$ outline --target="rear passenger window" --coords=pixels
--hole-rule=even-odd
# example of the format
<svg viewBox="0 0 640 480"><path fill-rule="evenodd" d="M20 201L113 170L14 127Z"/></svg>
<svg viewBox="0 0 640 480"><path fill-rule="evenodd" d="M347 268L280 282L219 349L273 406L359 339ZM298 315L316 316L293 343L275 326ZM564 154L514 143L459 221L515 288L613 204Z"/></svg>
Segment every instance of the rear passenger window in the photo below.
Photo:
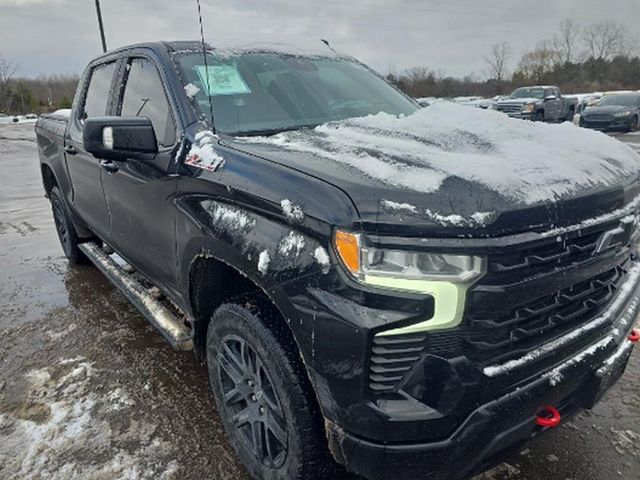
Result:
<svg viewBox="0 0 640 480"><path fill-rule="evenodd" d="M153 125L159 145L168 146L175 144L175 128L170 111L170 107L163 86L162 81L156 68L151 62L145 59L138 58L131 60L128 67L129 71L122 101L121 116L126 117L147 117Z"/></svg>
<svg viewBox="0 0 640 480"><path fill-rule="evenodd" d="M116 68L116 62L112 62L94 67L91 73L90 81L85 99L82 118L105 116L109 97L111 84Z"/></svg>

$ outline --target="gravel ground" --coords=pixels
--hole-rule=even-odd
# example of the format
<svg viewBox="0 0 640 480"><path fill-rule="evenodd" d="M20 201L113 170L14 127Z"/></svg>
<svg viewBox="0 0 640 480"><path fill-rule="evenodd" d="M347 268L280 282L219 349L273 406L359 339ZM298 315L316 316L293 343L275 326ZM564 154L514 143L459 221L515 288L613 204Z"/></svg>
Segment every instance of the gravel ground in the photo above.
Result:
<svg viewBox="0 0 640 480"><path fill-rule="evenodd" d="M5 479L243 479L247 477L227 443L208 388L205 369L197 363L191 353L174 352L109 282L92 266L70 267L63 258L40 182L33 125L0 125L0 366L0 478ZM535 440L523 451L474 480L526 480L640 479L640 364L640 355L635 352L625 376L594 411L583 413L554 432ZM640 133L618 137L640 151Z"/></svg>

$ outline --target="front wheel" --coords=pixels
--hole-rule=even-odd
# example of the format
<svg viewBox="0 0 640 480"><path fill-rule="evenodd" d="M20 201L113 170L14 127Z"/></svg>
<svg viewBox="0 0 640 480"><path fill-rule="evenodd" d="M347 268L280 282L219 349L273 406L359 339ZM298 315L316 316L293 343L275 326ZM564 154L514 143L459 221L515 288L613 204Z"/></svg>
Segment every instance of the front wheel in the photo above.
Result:
<svg viewBox="0 0 640 480"><path fill-rule="evenodd" d="M276 314L272 311L253 307L248 303L241 304L224 304L216 310L209 325L207 335L207 363L210 381L222 421L233 446L243 464L254 479L281 480L309 480L317 478L329 478L335 466L329 453L319 410L304 368L294 352L295 347L286 332L270 323L270 329L261 318Z"/></svg>
<svg viewBox="0 0 640 480"><path fill-rule="evenodd" d="M630 132L634 132L638 130L638 125L639 121L638 120L638 116L634 116L634 117L631 122L631 123L628 128L629 133Z"/></svg>
<svg viewBox="0 0 640 480"><path fill-rule="evenodd" d="M545 120L545 116L544 111L538 111L534 113L532 120L535 122L544 122Z"/></svg>
<svg viewBox="0 0 640 480"><path fill-rule="evenodd" d="M79 264L88 262L86 256L82 253L78 247L80 241L74 224L69 213L61 191L57 186L54 186L49 194L55 226L64 253L71 264Z"/></svg>

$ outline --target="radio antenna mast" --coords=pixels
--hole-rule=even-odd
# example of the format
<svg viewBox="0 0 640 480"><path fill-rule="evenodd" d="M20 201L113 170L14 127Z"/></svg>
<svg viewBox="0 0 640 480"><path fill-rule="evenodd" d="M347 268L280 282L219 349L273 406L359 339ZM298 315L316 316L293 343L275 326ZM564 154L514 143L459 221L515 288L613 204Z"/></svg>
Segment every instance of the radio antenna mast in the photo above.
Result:
<svg viewBox="0 0 640 480"><path fill-rule="evenodd" d="M206 75L206 85L207 89L206 93L209 101L209 106L211 122L213 133L215 133L215 127L212 101L210 93L211 92L210 83L210 77L208 67L206 47L202 18L200 0L196 0L199 22L201 41L202 48L202 52Z"/></svg>
<svg viewBox="0 0 640 480"><path fill-rule="evenodd" d="M106 43L103 23L100 4L99 0L95 0L95 4L98 22L99 29L100 33L102 46L103 50L103 54L107 52L107 48Z"/></svg>

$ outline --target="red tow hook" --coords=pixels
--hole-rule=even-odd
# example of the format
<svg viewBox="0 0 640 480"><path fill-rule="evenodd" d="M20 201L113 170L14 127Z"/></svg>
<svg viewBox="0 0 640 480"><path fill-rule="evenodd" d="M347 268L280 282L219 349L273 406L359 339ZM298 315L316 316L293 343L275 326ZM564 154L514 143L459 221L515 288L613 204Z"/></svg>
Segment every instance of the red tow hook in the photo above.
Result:
<svg viewBox="0 0 640 480"><path fill-rule="evenodd" d="M552 428L556 427L560 424L561 420L561 415L557 408L550 406L546 406L543 413L539 414L536 419L536 425L547 428Z"/></svg>
<svg viewBox="0 0 640 480"><path fill-rule="evenodd" d="M638 343L636 342L640 341L640 331L639 331L635 329L633 330L632 330L630 335L629 337L629 341L631 341L633 343Z"/></svg>

